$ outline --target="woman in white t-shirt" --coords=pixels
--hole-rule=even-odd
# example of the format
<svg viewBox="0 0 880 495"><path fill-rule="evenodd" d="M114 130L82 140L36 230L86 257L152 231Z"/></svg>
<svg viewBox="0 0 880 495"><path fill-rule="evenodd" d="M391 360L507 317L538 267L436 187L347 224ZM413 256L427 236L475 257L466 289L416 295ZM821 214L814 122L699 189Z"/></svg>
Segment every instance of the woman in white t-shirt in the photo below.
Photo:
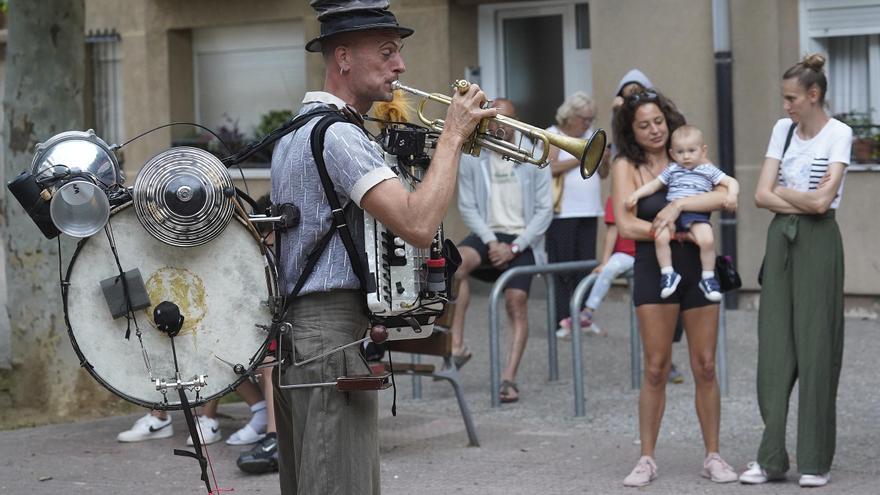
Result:
<svg viewBox="0 0 880 495"><path fill-rule="evenodd" d="M608 174L608 163L601 163L597 174L584 181L579 169L579 160L565 151L552 147L549 159L554 182L554 218L546 234L546 244L548 259L551 263L558 262L596 259L597 218L603 215L600 180ZM556 112L557 125L546 129L551 132L577 138L587 139L592 133L591 126L595 119L596 106L592 98L584 92L578 91L567 98ZM590 272L564 273L556 275L556 311L561 329L570 328L569 301L578 282ZM558 190L561 184L561 196Z"/></svg>
<svg viewBox="0 0 880 495"><path fill-rule="evenodd" d="M842 362L844 329L843 308L844 263L842 241L834 215L842 197L845 171L850 159L852 130L840 121L829 117L824 108L827 83L823 68L825 60L821 55L809 55L784 74L782 85L783 105L790 118L779 120L774 127L756 191L756 205L776 213L768 229L758 323L758 403L765 426L757 458L740 477L740 482L754 484L783 478L789 467L785 433L789 398L796 380L799 389L797 447L796 460L802 486L822 486L828 483L836 437L836 396Z"/></svg>

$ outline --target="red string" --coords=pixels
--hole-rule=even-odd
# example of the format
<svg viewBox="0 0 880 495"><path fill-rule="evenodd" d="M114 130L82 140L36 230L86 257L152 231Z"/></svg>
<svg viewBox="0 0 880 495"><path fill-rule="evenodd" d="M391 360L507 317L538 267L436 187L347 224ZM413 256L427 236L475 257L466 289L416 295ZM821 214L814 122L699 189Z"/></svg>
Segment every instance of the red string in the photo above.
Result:
<svg viewBox="0 0 880 495"><path fill-rule="evenodd" d="M213 479L213 485L215 488L210 491L210 495L220 494L226 492L234 492L235 488L219 488L216 475L207 446L203 441L202 443L202 448L205 456L208 462L209 470ZM196 417L196 425L200 439L204 439L201 428L201 424Z"/></svg>

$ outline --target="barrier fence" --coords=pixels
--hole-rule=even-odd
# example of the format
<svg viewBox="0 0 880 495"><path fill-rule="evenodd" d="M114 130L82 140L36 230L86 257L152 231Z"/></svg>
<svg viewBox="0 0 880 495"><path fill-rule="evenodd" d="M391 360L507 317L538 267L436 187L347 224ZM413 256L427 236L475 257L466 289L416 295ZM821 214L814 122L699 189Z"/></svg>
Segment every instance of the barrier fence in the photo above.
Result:
<svg viewBox="0 0 880 495"><path fill-rule="evenodd" d="M546 276L547 291L548 381L558 381L558 359L557 338L555 332L557 325L555 305L555 274L564 272L592 270L598 263L594 260L587 260L518 267L512 268L503 273L494 284L490 296L489 310L490 336L490 386L491 408L500 407L500 399L498 392L500 385L500 348L499 301L509 280L515 276L541 274ZM572 368L575 417L585 416L584 372L582 358L582 337L580 319L573 315L578 315L589 292L597 278L597 274L590 274L582 279L576 288L570 300L570 309L572 316ZM642 373L641 343L637 317L632 301L633 284L632 271L624 275L630 290L630 341L631 385L632 389L640 388ZM716 353L716 364L720 390L725 397L728 393L728 379L726 353L726 323L724 302L722 300L719 310L719 320Z"/></svg>

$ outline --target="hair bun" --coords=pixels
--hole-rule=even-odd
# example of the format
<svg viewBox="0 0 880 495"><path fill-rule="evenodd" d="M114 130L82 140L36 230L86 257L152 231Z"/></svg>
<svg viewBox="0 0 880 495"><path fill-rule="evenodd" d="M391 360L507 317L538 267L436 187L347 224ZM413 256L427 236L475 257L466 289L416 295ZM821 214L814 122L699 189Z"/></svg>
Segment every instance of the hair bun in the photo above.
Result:
<svg viewBox="0 0 880 495"><path fill-rule="evenodd" d="M817 53L812 53L814 54L809 54L804 57L801 63L807 68L818 72L822 72L826 60L824 56Z"/></svg>

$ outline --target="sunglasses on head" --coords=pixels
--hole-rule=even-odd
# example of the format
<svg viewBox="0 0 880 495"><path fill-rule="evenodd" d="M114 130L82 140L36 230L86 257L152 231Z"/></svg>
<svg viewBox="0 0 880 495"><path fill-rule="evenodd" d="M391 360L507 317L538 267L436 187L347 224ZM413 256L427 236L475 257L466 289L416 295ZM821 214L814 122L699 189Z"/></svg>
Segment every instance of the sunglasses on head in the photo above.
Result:
<svg viewBox="0 0 880 495"><path fill-rule="evenodd" d="M627 100L628 103L631 107L636 105L640 102L652 102L657 101L659 95L655 92L650 90L646 90L630 95Z"/></svg>

